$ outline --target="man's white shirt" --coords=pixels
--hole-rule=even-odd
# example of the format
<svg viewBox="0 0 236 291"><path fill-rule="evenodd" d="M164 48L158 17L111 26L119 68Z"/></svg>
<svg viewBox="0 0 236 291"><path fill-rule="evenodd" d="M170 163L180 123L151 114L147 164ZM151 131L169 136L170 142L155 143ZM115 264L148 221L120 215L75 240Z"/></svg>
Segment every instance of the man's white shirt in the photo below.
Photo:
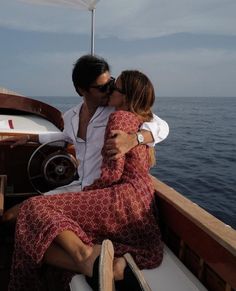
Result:
<svg viewBox="0 0 236 291"><path fill-rule="evenodd" d="M74 145L75 147L76 158L79 163L78 169L79 181L74 181L69 185L61 187L47 193L49 194L54 194L58 193L79 191L85 187L92 184L94 180L100 177L102 160L101 150L104 144L104 138L106 126L110 115L114 111L114 107L99 107L89 122L87 129L86 142L77 136L79 124L79 114L83 101L81 103L67 111L63 116L64 122L64 129L62 133L48 134L39 134L39 141L41 144L57 140L64 140ZM169 127L167 123L156 115L155 114L151 122L144 122L140 129L150 130L154 139L154 142L148 146L153 146L166 138L169 133Z"/></svg>

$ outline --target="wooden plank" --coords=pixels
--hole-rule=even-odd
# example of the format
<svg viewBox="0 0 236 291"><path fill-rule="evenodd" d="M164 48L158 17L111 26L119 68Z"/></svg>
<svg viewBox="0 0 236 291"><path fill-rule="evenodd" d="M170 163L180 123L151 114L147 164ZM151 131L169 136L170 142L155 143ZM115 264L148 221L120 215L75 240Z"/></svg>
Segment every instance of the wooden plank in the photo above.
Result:
<svg viewBox="0 0 236 291"><path fill-rule="evenodd" d="M224 280L234 288L236 288L236 260L235 256L236 252L236 231L231 228L225 226L225 224L217 219L170 187L154 178L152 178L157 192L160 212L160 219L169 227L206 263Z"/></svg>
<svg viewBox="0 0 236 291"><path fill-rule="evenodd" d="M7 179L6 175L0 175L0 216L4 215L3 214L4 208L4 196L6 185L6 179L7 181L6 177Z"/></svg>
<svg viewBox="0 0 236 291"><path fill-rule="evenodd" d="M176 191L162 182L153 177L152 178L155 189L160 197L175 207L179 211L203 230L235 256L236 256L236 231L232 228L221 221L203 209L195 203L192 202Z"/></svg>

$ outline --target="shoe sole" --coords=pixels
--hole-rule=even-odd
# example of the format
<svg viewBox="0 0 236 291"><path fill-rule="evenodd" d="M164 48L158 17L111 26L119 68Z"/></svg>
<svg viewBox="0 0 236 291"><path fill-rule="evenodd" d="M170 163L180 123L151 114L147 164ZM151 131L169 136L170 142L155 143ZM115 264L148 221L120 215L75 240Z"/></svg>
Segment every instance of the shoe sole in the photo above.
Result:
<svg viewBox="0 0 236 291"><path fill-rule="evenodd" d="M152 291L152 290L145 279L142 273L136 264L134 260L130 254L128 253L124 254L124 256L127 263L132 271L134 275L137 279L143 291Z"/></svg>
<svg viewBox="0 0 236 291"><path fill-rule="evenodd" d="M100 256L99 261L99 291L111 291L115 290L114 287L113 263L114 257L114 250L112 242L109 240L104 240L102 244Z"/></svg>

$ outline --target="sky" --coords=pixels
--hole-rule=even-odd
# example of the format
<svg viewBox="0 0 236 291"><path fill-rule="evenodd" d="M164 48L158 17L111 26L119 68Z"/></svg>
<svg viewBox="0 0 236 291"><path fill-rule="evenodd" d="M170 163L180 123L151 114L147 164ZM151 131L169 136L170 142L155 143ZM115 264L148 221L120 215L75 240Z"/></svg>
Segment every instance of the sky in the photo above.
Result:
<svg viewBox="0 0 236 291"><path fill-rule="evenodd" d="M202 97L206 96L221 97L236 96L236 0L99 0L96 5L95 28L95 53L105 58L111 66L111 72L116 78L123 69L138 69L148 75L154 85L157 96L165 96ZM90 52L91 20L91 11L71 5L39 5L36 0L0 0L0 86L10 89L27 96L76 96L71 79L71 74L74 62L82 55ZM79 0L69 0L73 2Z"/></svg>

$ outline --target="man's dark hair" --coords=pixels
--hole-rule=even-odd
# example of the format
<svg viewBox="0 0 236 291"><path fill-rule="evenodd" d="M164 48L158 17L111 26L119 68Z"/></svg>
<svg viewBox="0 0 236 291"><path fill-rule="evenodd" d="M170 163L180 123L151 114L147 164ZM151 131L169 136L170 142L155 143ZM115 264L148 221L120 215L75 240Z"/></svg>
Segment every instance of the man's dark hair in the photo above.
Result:
<svg viewBox="0 0 236 291"><path fill-rule="evenodd" d="M110 70L108 63L102 58L97 56L88 55L84 55L77 60L74 66L72 73L72 79L75 89L78 94L80 94L79 89L79 88L83 89L88 90L91 84L102 74Z"/></svg>

